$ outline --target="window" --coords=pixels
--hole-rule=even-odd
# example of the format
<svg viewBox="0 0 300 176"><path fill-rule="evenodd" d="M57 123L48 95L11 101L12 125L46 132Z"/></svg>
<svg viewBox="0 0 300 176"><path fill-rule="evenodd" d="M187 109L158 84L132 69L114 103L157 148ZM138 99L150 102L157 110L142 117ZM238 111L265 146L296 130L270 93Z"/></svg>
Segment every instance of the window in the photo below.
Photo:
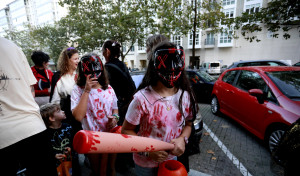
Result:
<svg viewBox="0 0 300 176"><path fill-rule="evenodd" d="M138 51L141 52L145 52L145 45L144 47L145 43L144 41L142 44L143 46L138 45Z"/></svg>
<svg viewBox="0 0 300 176"><path fill-rule="evenodd" d="M181 43L181 39L182 39L180 35L173 35L171 38L173 43L177 45L181 45L179 46L183 45Z"/></svg>
<svg viewBox="0 0 300 176"><path fill-rule="evenodd" d="M268 86L267 94L266 92L266 97L267 101L271 102L275 104L278 104L278 102L275 96L269 87Z"/></svg>
<svg viewBox="0 0 300 176"><path fill-rule="evenodd" d="M231 9L227 9L223 10L224 15L225 13L226 18L234 18L234 8L229 8Z"/></svg>
<svg viewBox="0 0 300 176"><path fill-rule="evenodd" d="M195 41L195 45L200 45L200 35L199 30L196 30L196 36ZM189 45L191 45L192 47L193 43L193 33L192 31L189 35Z"/></svg>
<svg viewBox="0 0 300 176"><path fill-rule="evenodd" d="M126 52L126 45L122 45L122 49L123 53Z"/></svg>
<svg viewBox="0 0 300 176"><path fill-rule="evenodd" d="M281 91L281 92L289 98L293 100L299 101L300 99L300 71L276 71L272 72L267 72L267 74Z"/></svg>
<svg viewBox="0 0 300 176"><path fill-rule="evenodd" d="M235 0L223 0L223 6L230 5L231 5L235 4Z"/></svg>
<svg viewBox="0 0 300 176"><path fill-rule="evenodd" d="M257 4L246 5L246 13L251 14L253 14L259 12L260 4L261 3L257 3Z"/></svg>
<svg viewBox="0 0 300 176"><path fill-rule="evenodd" d="M233 84L233 83L238 72L239 71L233 70L235 71L230 71L225 74L222 79L222 81L223 81L229 84Z"/></svg>
<svg viewBox="0 0 300 176"><path fill-rule="evenodd" d="M132 46L131 45L130 52L134 52L134 46Z"/></svg>
<svg viewBox="0 0 300 176"><path fill-rule="evenodd" d="M206 38L205 41L205 45L214 45L214 41L215 43L214 38L214 33L210 32L212 33L208 33Z"/></svg>
<svg viewBox="0 0 300 176"><path fill-rule="evenodd" d="M266 87L266 83L265 82L258 73L250 71L244 70L242 70L240 75L239 76L236 86L237 87L243 90L247 91L251 89L262 89L260 90L264 91Z"/></svg>
<svg viewBox="0 0 300 176"><path fill-rule="evenodd" d="M145 47L143 46L138 46L138 50L140 51L144 51L145 49Z"/></svg>
<svg viewBox="0 0 300 176"><path fill-rule="evenodd" d="M190 82L191 83L193 84L194 82L196 84L197 83L201 80L200 79L196 73L191 71L190 72L189 70L188 75Z"/></svg>
<svg viewBox="0 0 300 176"><path fill-rule="evenodd" d="M225 32L222 32L220 36L220 43L231 43L232 33L232 31L229 31L229 33Z"/></svg>

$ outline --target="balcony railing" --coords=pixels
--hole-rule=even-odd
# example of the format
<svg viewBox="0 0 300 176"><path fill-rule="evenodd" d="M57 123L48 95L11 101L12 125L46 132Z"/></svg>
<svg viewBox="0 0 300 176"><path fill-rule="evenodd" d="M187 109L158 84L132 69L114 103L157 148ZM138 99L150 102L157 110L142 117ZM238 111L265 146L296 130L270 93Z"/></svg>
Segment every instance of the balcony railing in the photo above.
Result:
<svg viewBox="0 0 300 176"><path fill-rule="evenodd" d="M205 45L215 45L215 39L213 38L211 39L205 39Z"/></svg>

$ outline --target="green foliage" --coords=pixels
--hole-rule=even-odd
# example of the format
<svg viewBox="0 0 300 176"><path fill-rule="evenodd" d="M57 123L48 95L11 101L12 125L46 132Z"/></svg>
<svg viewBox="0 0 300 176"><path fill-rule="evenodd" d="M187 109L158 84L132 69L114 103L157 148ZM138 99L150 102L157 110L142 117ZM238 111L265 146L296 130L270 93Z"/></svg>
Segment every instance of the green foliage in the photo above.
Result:
<svg viewBox="0 0 300 176"><path fill-rule="evenodd" d="M258 37L254 36L250 37L249 35L255 32L262 30L262 25L257 25L259 24L267 25L266 26L269 31L273 32L273 37L278 39L279 34L278 32L282 30L284 34L282 34L285 39L289 39L290 37L289 31L294 28L298 28L300 24L300 0L284 0L286 1L278 0L273 0L268 3L267 7L260 9L260 11L252 14L244 13L240 16L235 18L235 29L242 29L242 34L245 38L251 42Z"/></svg>
<svg viewBox="0 0 300 176"><path fill-rule="evenodd" d="M102 46L100 46L106 39L111 39L119 41L122 45L132 46L136 41L143 43L150 33L157 31L157 26L154 19L156 4L149 0L92 0L88 1L68 0L63 0L61 3L69 6L69 14L63 19L65 22L65 27L69 27L71 37L76 37L80 48L84 51L91 51ZM125 53L121 55L123 61L130 48L129 46L128 49Z"/></svg>
<svg viewBox="0 0 300 176"><path fill-rule="evenodd" d="M9 39L13 41L21 48L25 55L30 65L33 65L33 63L31 59L30 58L33 50L38 48L39 44L35 42L32 42L33 40L32 36L30 34L30 30L31 30L30 26L26 25L25 24L25 29L20 31L21 30L12 29L14 30L5 30L6 34L4 37Z"/></svg>
<svg viewBox="0 0 300 176"><path fill-rule="evenodd" d="M59 23L55 23L54 25L50 25L40 26L33 28L30 32L30 37L31 35L33 39L32 41L39 43L39 46L41 50L48 53L51 59L56 63L62 50L66 47L69 40L69 36L67 35L68 33L66 28L62 27Z"/></svg>

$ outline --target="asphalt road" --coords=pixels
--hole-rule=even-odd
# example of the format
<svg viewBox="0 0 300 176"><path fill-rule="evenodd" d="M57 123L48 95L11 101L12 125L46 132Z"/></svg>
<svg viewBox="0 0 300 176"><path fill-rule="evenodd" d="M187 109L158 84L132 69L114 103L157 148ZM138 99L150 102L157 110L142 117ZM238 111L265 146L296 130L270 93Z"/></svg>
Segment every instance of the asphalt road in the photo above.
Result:
<svg viewBox="0 0 300 176"><path fill-rule="evenodd" d="M223 115L222 117L213 115L210 110L210 104L200 104L200 111L202 115L204 123L204 134L200 142L200 154L194 155L190 157L190 168L197 171L215 176L241 176L239 175L248 176L252 175L255 176L283 176L283 168L274 163L269 152L262 141L231 119Z"/></svg>

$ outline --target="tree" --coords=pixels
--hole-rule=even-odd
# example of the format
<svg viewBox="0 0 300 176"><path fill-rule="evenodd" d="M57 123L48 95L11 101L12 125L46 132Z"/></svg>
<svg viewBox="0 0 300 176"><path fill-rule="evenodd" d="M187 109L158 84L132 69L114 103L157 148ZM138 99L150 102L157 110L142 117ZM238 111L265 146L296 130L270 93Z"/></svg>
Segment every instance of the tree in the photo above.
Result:
<svg viewBox="0 0 300 176"><path fill-rule="evenodd" d="M209 29L210 33L215 33L222 32L224 31L223 27L220 27L220 21L224 21L227 19L226 18L223 12L221 11L222 7L217 1L213 0L203 0L203 3L199 0L192 0L190 1L192 2L187 4L187 15L192 14L189 20L191 26L192 32L193 39L192 52L192 58L195 58L195 46L196 34L197 30L201 29L204 30ZM223 24L231 25L231 21L227 21L228 22Z"/></svg>
<svg viewBox="0 0 300 176"><path fill-rule="evenodd" d="M61 0L60 5L69 5L69 14L63 19L65 22L64 24L69 27L72 36L77 37L76 41L79 43L79 48L85 51L93 50L96 48L100 48L100 44L109 39L117 40L123 45L129 46L128 50L121 52L122 61L124 61L126 55L129 51L131 46L133 46L137 41L140 44L144 43L145 38L151 33L157 30L157 25L153 18L154 14L154 8L157 6L150 0L110 0L92 0L88 1L70 0Z"/></svg>
<svg viewBox="0 0 300 176"><path fill-rule="evenodd" d="M30 65L33 65L33 63L31 59L30 60L31 56L33 50L38 48L39 44L36 42L32 42L34 41L30 34L31 27L28 25L24 25L24 29L22 30L13 29L11 30L7 30L5 31L6 33L4 37L9 39L13 41L21 48L25 55Z"/></svg>
<svg viewBox="0 0 300 176"><path fill-rule="evenodd" d="M278 38L280 30L284 33L282 34L285 39L289 39L290 37L289 31L295 28L299 28L300 20L300 0L284 0L286 1L278 0L272 0L266 5L268 6L257 11L253 8L248 11L244 12L240 17L235 18L234 25L235 23L234 29L241 29L241 33L245 38L251 42L255 40L258 42L261 41L255 36L251 36L251 34L257 31L261 31L264 24L267 28L267 30L273 32L273 37ZM299 33L300 30L298 29Z"/></svg>
<svg viewBox="0 0 300 176"><path fill-rule="evenodd" d="M62 50L68 46L69 45L67 45L70 40L70 36L68 34L68 28L66 28L62 25L60 24L64 21L59 21L59 22L42 26L33 27L31 31L30 30L30 35L33 40L39 44L39 48L45 52L49 53L50 58L53 59L54 63L57 63L57 61Z"/></svg>

